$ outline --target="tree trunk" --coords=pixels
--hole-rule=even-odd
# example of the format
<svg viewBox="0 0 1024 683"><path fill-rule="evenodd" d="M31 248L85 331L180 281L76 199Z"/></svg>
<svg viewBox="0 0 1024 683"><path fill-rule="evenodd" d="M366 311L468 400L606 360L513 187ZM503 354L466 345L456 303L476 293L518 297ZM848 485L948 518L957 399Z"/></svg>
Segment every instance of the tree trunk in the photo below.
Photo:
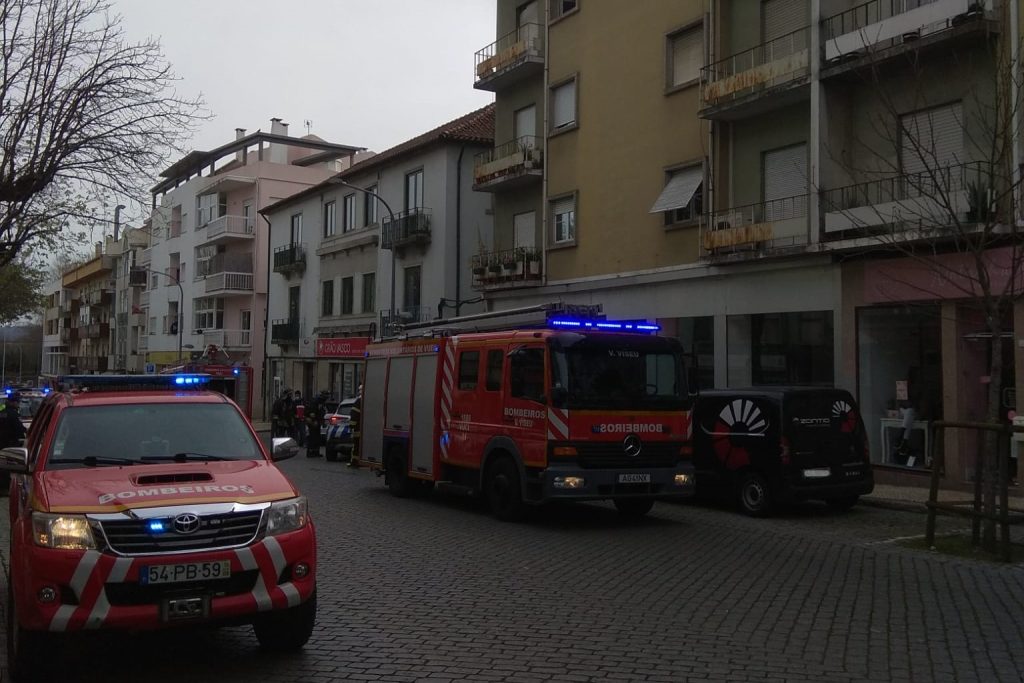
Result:
<svg viewBox="0 0 1024 683"><path fill-rule="evenodd" d="M986 551L996 552L996 523L994 519L996 512L1000 458L1005 456L999 451L1002 444L999 433L992 431L987 431L981 440L983 452L980 456L984 458L983 471L983 510L994 518L984 520L982 542ZM992 335L990 342L990 350L987 421L994 424L1001 424L1001 386L1003 366L1001 321L998 313L989 315L989 329Z"/></svg>

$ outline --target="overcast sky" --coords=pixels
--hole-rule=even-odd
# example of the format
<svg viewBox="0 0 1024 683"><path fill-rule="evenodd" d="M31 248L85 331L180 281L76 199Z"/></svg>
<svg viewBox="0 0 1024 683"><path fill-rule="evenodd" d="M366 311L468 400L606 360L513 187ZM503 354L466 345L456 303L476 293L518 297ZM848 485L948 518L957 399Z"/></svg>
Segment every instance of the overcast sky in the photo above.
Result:
<svg viewBox="0 0 1024 683"><path fill-rule="evenodd" d="M363 146L378 152L494 100L491 93L473 90L473 53L495 39L495 1L491 0L178 0L169 3L150 0L114 0L129 38L157 37L179 78L182 95L203 95L214 118L202 124L191 148L208 150L232 140L235 127L269 130L269 119L279 117L289 124L291 135L305 135L305 120L312 120L311 132L331 142Z"/></svg>

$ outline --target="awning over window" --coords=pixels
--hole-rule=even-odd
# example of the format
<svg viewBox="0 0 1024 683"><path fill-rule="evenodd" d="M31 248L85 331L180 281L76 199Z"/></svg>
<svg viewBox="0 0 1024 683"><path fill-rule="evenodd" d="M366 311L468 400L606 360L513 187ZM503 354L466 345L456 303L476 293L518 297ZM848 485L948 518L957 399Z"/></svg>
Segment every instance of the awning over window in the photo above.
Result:
<svg viewBox="0 0 1024 683"><path fill-rule="evenodd" d="M657 200L650 210L650 213L658 213L683 208L689 204L703 180L703 167L698 165L673 173Z"/></svg>

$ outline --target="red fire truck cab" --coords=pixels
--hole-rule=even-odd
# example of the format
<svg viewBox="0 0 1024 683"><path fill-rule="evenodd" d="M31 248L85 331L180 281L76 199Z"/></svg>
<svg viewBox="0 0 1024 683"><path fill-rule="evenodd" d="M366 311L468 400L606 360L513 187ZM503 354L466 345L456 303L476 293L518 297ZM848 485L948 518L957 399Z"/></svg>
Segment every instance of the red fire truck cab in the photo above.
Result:
<svg viewBox="0 0 1024 683"><path fill-rule="evenodd" d="M654 335L658 326L634 322L615 323L601 319L560 317L546 309L542 324L498 331L454 333L434 330L431 334L368 345L364 385L361 460L384 474L390 490L400 497L434 487L485 497L494 515L507 521L521 517L526 506L566 500L612 500L624 515L646 515L656 500L689 497L695 488L691 452L690 398L686 386L682 348L677 340Z"/></svg>

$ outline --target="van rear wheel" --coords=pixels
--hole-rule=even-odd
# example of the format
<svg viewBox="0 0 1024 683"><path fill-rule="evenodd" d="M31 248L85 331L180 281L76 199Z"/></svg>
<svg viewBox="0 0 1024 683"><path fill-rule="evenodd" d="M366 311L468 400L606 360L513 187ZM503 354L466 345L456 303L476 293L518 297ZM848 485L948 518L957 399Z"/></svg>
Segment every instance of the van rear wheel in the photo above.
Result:
<svg viewBox="0 0 1024 683"><path fill-rule="evenodd" d="M755 471L747 471L741 474L737 487L737 502L742 513L754 517L764 517L771 514L774 503L769 482L764 476Z"/></svg>

